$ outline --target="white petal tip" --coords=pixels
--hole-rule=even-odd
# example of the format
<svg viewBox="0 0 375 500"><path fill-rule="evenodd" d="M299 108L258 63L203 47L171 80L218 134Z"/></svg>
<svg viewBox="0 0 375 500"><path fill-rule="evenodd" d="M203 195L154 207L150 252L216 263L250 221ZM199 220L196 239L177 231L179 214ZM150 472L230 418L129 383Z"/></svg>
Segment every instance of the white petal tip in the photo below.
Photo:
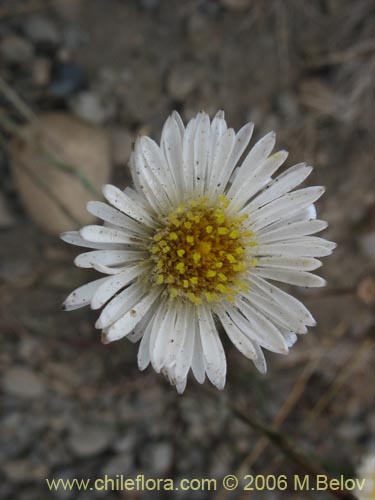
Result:
<svg viewBox="0 0 375 500"><path fill-rule="evenodd" d="M112 341L112 340L108 338L108 333L104 332L102 332L101 336L101 340L102 344L106 345L107 344L111 343Z"/></svg>
<svg viewBox="0 0 375 500"><path fill-rule="evenodd" d="M105 327L104 323L102 322L100 318L98 318L98 319L95 324L96 325L94 325L96 329L101 329Z"/></svg>
<svg viewBox="0 0 375 500"><path fill-rule="evenodd" d="M97 310L101 308L104 304L105 303L94 301L93 300L90 304L90 308L93 310Z"/></svg>
<svg viewBox="0 0 375 500"><path fill-rule="evenodd" d="M104 184L102 187L102 192L105 197L107 197L107 194L111 192L110 191L115 187L113 185L109 184Z"/></svg>
<svg viewBox="0 0 375 500"><path fill-rule="evenodd" d="M63 241L67 243L72 244L71 241L73 233L74 235L78 234L78 231L68 231L59 234L59 238Z"/></svg>

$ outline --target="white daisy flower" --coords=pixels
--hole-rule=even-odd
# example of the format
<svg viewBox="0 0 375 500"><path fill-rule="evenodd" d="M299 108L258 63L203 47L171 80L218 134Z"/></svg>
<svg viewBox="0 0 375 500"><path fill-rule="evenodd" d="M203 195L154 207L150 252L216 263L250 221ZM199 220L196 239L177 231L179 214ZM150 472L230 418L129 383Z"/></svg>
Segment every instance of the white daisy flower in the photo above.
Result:
<svg viewBox="0 0 375 500"><path fill-rule="evenodd" d="M104 186L103 192L108 204L96 201L88 202L88 211L104 221L104 225L89 225L79 231L63 233L62 240L72 244L95 250L77 256L75 263L78 267L94 268L106 276L82 286L70 294L63 305L64 310L72 310L90 304L92 309L103 308L96 325L102 332L102 339L105 344L126 337L133 342L140 341L138 364L142 371L151 363L156 372L161 372L183 393L190 368L200 384L206 377L219 389L224 388L226 376L226 358L219 333L220 325L239 351L254 362L259 371L266 372L266 364L262 348L285 355L294 343L297 335L307 333L307 327L316 325L312 315L300 301L269 282L274 281L306 287L325 286L325 279L310 273L322 264L316 257L329 256L336 244L310 235L327 228L326 222L317 219L314 203L324 192L324 187L309 187L293 191L311 172L312 168L304 163L298 164L273 177L288 156L286 150L271 154L275 144L275 135L272 131L260 140L245 154L254 129L249 122L237 132L227 126L223 112L219 111L211 123L208 114L201 112L185 126L177 112L172 113L163 127L160 147L149 137L138 137L129 162L135 189L128 187L123 191L111 185Z"/></svg>

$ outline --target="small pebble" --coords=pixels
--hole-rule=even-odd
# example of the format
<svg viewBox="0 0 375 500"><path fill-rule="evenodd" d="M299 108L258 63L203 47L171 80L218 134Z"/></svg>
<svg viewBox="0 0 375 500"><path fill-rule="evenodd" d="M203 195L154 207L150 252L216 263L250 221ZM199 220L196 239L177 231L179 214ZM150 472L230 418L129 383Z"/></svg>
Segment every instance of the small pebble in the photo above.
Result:
<svg viewBox="0 0 375 500"><path fill-rule="evenodd" d="M179 64L172 68L167 80L167 85L168 91L172 98L179 100L185 99L192 91L198 87L200 80L200 75L198 70L196 66L188 63Z"/></svg>
<svg viewBox="0 0 375 500"><path fill-rule="evenodd" d="M16 220L7 203L3 195L0 192L0 229L4 229L9 228L15 225L16 221Z"/></svg>
<svg viewBox="0 0 375 500"><path fill-rule="evenodd" d="M23 65L30 63L33 57L34 53L34 49L32 45L29 41L19 36L15 35L10 35L3 39L0 44L0 53L5 62L12 64Z"/></svg>
<svg viewBox="0 0 375 500"><path fill-rule="evenodd" d="M51 71L51 63L49 59L43 57L39 57L35 59L32 70L32 81L34 85L40 87L44 87L48 85L50 81Z"/></svg>
<svg viewBox="0 0 375 500"><path fill-rule="evenodd" d="M60 35L54 23L49 19L43 16L39 15L33 15L27 20L25 27L25 32L31 41L36 44L46 44L54 46L58 45L60 41Z"/></svg>
<svg viewBox="0 0 375 500"><path fill-rule="evenodd" d="M69 445L73 452L79 457L85 458L87 457L94 456L102 452L110 446L113 438L112 430L104 425L88 425L86 426L80 426L72 432L69 438Z"/></svg>
<svg viewBox="0 0 375 500"><path fill-rule="evenodd" d="M3 388L5 392L13 396L26 399L32 399L39 398L45 393L45 385L40 377L28 368L18 367L14 367L5 373L3 380Z"/></svg>
<svg viewBox="0 0 375 500"><path fill-rule="evenodd" d="M367 276L360 281L357 290L357 296L363 303L367 305L371 305L375 303L375 279L371 276Z"/></svg>
<svg viewBox="0 0 375 500"><path fill-rule="evenodd" d="M79 66L73 63L64 62L57 65L54 72L54 77L49 89L52 96L59 98L67 98L84 86L85 80L85 75L83 69Z"/></svg>
<svg viewBox="0 0 375 500"><path fill-rule="evenodd" d="M113 101L108 98L103 98L97 94L91 91L83 91L73 96L69 102L71 110L75 113L76 116L89 123L95 125L99 125L104 123L114 116L115 112L115 106Z"/></svg>

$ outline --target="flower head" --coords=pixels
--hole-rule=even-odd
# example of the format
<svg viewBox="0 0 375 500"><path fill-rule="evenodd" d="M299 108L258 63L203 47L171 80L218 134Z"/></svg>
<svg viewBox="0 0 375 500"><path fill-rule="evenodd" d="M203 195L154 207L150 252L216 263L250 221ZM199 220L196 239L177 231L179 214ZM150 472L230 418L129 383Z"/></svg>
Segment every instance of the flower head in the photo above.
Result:
<svg viewBox="0 0 375 500"><path fill-rule="evenodd" d="M226 359L218 330L220 325L240 352L253 361L261 373L267 370L262 348L285 354L296 340L296 334L307 333L307 326L316 325L313 317L301 302L272 284L268 280L308 287L322 287L326 281L310 272L322 265L316 258L330 254L336 244L310 235L326 228L327 224L316 218L314 203L324 192L323 187L310 187L292 191L311 174L312 168L302 162L273 177L288 155L284 150L271 154L275 144L275 135L272 131L260 140L246 153L254 125L247 124L237 132L228 127L220 110L212 121L202 111L185 126L176 111L167 120L163 129L160 147L149 137L138 137L130 161L134 188L127 187L124 191L110 185L104 186L103 193L108 203L91 201L86 208L105 223L85 227L78 232L69 232L62 235L63 241L95 250L79 255L75 261L77 266L96 269L106 276L82 286L70 294L63 305L68 311L90 304L92 309L103 308L95 327L101 329L104 344L125 337L135 342L140 340L138 363L141 371L151 363L156 372L163 372L180 393L184 390L190 368L200 384L206 377L218 388L224 388L226 375Z"/></svg>

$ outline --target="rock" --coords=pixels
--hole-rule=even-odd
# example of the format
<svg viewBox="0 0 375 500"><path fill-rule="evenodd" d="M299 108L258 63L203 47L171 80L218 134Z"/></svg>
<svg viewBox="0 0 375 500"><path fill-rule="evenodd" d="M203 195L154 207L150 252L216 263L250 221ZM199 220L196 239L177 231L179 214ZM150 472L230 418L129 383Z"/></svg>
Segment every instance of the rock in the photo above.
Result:
<svg viewBox="0 0 375 500"><path fill-rule="evenodd" d="M359 237L359 244L361 251L363 255L372 259L375 257L375 231L371 231Z"/></svg>
<svg viewBox="0 0 375 500"><path fill-rule="evenodd" d="M186 27L188 39L191 45L191 49L197 59L203 61L210 57L215 58L222 49L222 34L215 20L217 12L220 8L219 3L206 3L205 10L199 9L194 10L188 17ZM215 79L215 75L209 74L209 79L212 84ZM210 68L206 66L206 72L210 71Z"/></svg>
<svg viewBox="0 0 375 500"><path fill-rule="evenodd" d="M15 286L25 287L30 285L34 283L39 273L39 266L30 260L26 260L22 258L12 256L7 258L0 261L0 279Z"/></svg>
<svg viewBox="0 0 375 500"><path fill-rule="evenodd" d="M73 469L57 469L55 473L55 477L61 478L63 481L72 480L76 477L76 470L72 468ZM54 496L59 499L66 500L72 498L77 498L76 492L72 489L66 489L60 488L54 492Z"/></svg>
<svg viewBox="0 0 375 500"><path fill-rule="evenodd" d="M77 26L69 25L64 27L62 43L64 49L70 53L77 51L81 46L88 42L88 38L86 34L80 30ZM65 2L67 0L62 0Z"/></svg>
<svg viewBox="0 0 375 500"><path fill-rule="evenodd" d="M17 35L9 35L1 41L0 48L0 53L5 62L13 64L22 65L28 64L32 61L34 54L34 49L32 45L29 41Z"/></svg>
<svg viewBox="0 0 375 500"><path fill-rule="evenodd" d="M87 426L80 426L75 429L74 430L69 437L69 445L72 450L78 457L85 458L99 454L109 447L113 438L113 434L112 430L104 425L89 425Z"/></svg>
<svg viewBox="0 0 375 500"><path fill-rule="evenodd" d="M43 87L48 85L50 81L51 71L51 61L44 57L39 57L34 60L32 71L32 81L34 85L39 87Z"/></svg>
<svg viewBox="0 0 375 500"><path fill-rule="evenodd" d="M35 441L36 437L40 435L45 429L46 423L40 415L36 418L35 414L19 412L10 412L1 419L0 424L1 431L0 436L0 446L3 462L12 459L14 459L26 452Z"/></svg>
<svg viewBox="0 0 375 500"><path fill-rule="evenodd" d="M119 127L111 129L111 140L112 158L112 162L114 166L119 166L123 167L127 165L132 151L133 144L135 140L134 136L129 132L125 129Z"/></svg>
<svg viewBox="0 0 375 500"><path fill-rule="evenodd" d="M360 300L367 305L375 304L375 279L371 276L367 276L360 281L357 288L357 295Z"/></svg>
<svg viewBox="0 0 375 500"><path fill-rule="evenodd" d="M5 199L4 197L0 192L0 229L5 229L14 226L16 220L12 213L11 212Z"/></svg>
<svg viewBox="0 0 375 500"><path fill-rule="evenodd" d="M126 452L114 457L105 464L101 472L102 475L108 475L108 477L116 477L117 474L123 474L124 476L128 475L132 471L134 466L133 462L133 455Z"/></svg>
<svg viewBox="0 0 375 500"><path fill-rule="evenodd" d="M54 234L87 224L95 220L86 210L87 201L98 198L101 186L110 180L110 150L108 136L102 129L91 127L64 113L49 113L39 117L37 125L28 124L22 130L28 141L18 138L11 144L13 165L16 183L22 201L31 218L47 232ZM91 188L84 185L78 177L67 172L50 159L76 169L82 177L90 183ZM72 217L68 216L59 204L64 205ZM41 186L36 179L43 180Z"/></svg>
<svg viewBox="0 0 375 500"><path fill-rule="evenodd" d="M45 393L45 385L39 376L29 369L21 367L14 367L7 371L4 376L2 385L5 392L13 396L26 399L32 399L39 398Z"/></svg>
<svg viewBox="0 0 375 500"><path fill-rule="evenodd" d="M83 87L86 78L83 69L77 64L66 62L62 62L55 67L53 80L49 88L51 95L58 98L67 98Z"/></svg>
<svg viewBox="0 0 375 500"><path fill-rule="evenodd" d="M172 68L167 80L167 87L168 91L172 98L179 100L183 100L194 90L199 86L200 80L200 74L195 65L188 63L181 63Z"/></svg>
<svg viewBox="0 0 375 500"><path fill-rule="evenodd" d="M82 6L82 0L52 0L53 6L60 16L66 20L72 22L76 22L77 18L79 15L80 10Z"/></svg>
<svg viewBox="0 0 375 500"><path fill-rule="evenodd" d="M6 476L12 481L17 483L21 482L36 481L44 481L47 476L49 472L49 468L47 464L40 462L35 464L31 461L27 459L20 459L8 462L3 465L3 469Z"/></svg>
<svg viewBox="0 0 375 500"><path fill-rule="evenodd" d="M115 112L115 104L110 98L106 98L90 91L82 91L71 98L69 102L70 108L78 117L91 124L95 125L99 125L104 123L114 116Z"/></svg>
<svg viewBox="0 0 375 500"><path fill-rule="evenodd" d="M135 446L137 438L136 434L133 432L124 436L119 439L117 439L114 445L114 449L119 453L133 454L132 453Z"/></svg>
<svg viewBox="0 0 375 500"><path fill-rule="evenodd" d="M32 15L27 21L25 25L25 32L32 42L36 44L45 44L49 45L54 46L58 45L60 41L60 35L55 25L51 20L44 16L40 15Z"/></svg>
<svg viewBox="0 0 375 500"><path fill-rule="evenodd" d="M154 10L158 8L159 6L160 0L141 0L140 3L143 9L144 8L146 10Z"/></svg>
<svg viewBox="0 0 375 500"><path fill-rule="evenodd" d="M169 442L165 441L165 442L156 443L145 447L143 459L145 467L149 470L155 475L162 475L166 473L171 466L173 459L173 448Z"/></svg>
<svg viewBox="0 0 375 500"><path fill-rule="evenodd" d="M247 9L253 3L252 0L221 0L221 4L228 9L239 10Z"/></svg>

